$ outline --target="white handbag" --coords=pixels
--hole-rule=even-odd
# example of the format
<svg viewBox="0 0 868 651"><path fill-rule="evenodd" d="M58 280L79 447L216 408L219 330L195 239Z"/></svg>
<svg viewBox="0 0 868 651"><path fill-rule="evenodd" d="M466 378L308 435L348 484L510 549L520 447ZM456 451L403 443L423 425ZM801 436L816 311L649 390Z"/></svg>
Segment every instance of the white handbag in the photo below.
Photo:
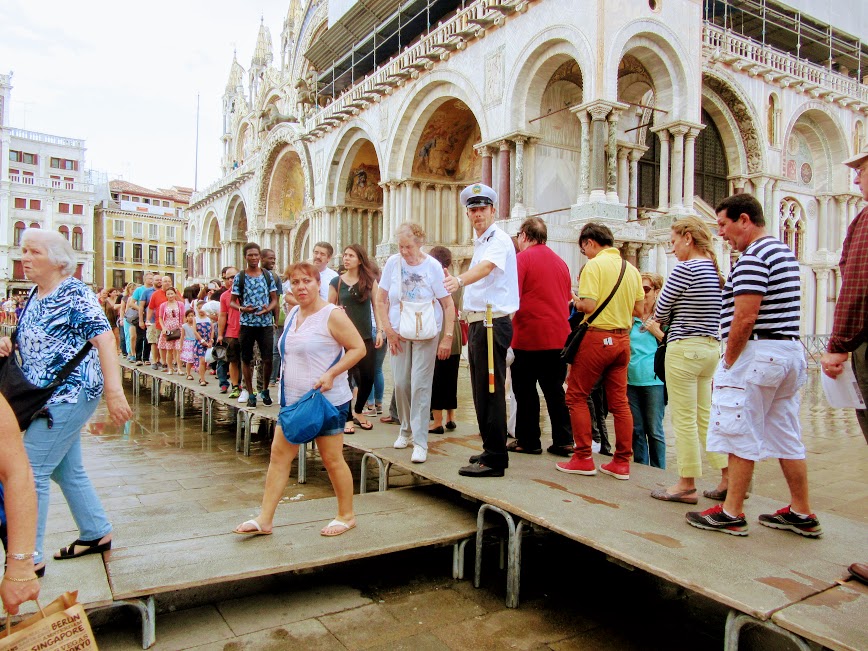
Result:
<svg viewBox="0 0 868 651"><path fill-rule="evenodd" d="M435 307L435 299L428 301L417 302L405 301L402 297L399 301L399 309L400 315L398 332L402 338L413 341L429 340L440 335L436 324ZM403 261L399 254L395 275L395 285L398 290L399 296L403 296L401 281Z"/></svg>

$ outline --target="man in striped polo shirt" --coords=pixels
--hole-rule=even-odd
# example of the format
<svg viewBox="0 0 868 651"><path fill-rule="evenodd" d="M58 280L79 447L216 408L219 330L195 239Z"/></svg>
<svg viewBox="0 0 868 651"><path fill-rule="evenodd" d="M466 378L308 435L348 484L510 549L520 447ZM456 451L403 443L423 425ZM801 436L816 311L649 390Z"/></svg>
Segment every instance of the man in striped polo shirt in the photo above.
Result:
<svg viewBox="0 0 868 651"><path fill-rule="evenodd" d="M687 512L687 522L695 527L743 536L748 534L748 527L742 507L756 462L769 457L778 459L790 491L791 503L775 513L759 515L760 524L814 538L822 534L821 525L809 507L807 469L799 419L800 389L806 380L806 360L799 338L800 308L800 279L798 262L787 246L767 233L761 205L752 195L740 194L728 197L716 209L719 235L741 254L724 286L720 333L727 346L715 376L707 451L729 454L729 486L724 503L702 512Z"/></svg>

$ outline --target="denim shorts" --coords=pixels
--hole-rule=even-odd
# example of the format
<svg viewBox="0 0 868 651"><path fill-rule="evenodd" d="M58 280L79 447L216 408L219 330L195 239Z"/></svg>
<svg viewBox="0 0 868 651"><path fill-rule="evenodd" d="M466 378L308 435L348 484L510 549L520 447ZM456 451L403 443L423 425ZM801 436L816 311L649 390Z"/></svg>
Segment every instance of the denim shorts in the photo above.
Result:
<svg viewBox="0 0 868 651"><path fill-rule="evenodd" d="M325 422L322 429L317 436L329 436L339 434L343 434L350 412L351 400L341 405L335 405L338 412L337 416Z"/></svg>

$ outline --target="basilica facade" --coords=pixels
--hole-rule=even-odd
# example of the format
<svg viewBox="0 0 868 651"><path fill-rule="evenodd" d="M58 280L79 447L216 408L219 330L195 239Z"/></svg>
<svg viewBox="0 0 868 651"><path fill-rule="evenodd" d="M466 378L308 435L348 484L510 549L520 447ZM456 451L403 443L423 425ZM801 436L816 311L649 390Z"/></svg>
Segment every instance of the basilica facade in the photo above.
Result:
<svg viewBox="0 0 868 651"><path fill-rule="evenodd" d="M538 214L548 223L549 243L576 274L584 261L576 243L578 229L590 220L610 225L624 256L643 270L665 273L676 263L667 250L671 222L690 213L714 223L714 205L732 192L751 192L763 204L770 232L787 242L800 260L803 280L803 333L827 334L840 282L836 267L846 227L861 208L851 174L840 162L865 146L868 117L868 13L858 0L840 0L834 16L811 15L809 1L776 4L767 0L602 0L591 2L543 0L376 0L338 5L324 0L291 0L277 44L266 25L261 25L248 69L233 59L223 99L222 177L193 196L188 211L189 276L215 279L222 265L242 263L241 248L248 240L276 250L280 264L307 258L315 241L331 241L338 257L344 245L360 242L380 260L397 250L394 231L405 220L423 224L429 245L448 245L459 265L467 265L472 251L471 228L457 197L464 186L480 180L498 190L500 224L512 234L525 217ZM731 253L721 241L717 249L724 271L731 265ZM835 16L847 16L849 25L837 25Z"/></svg>

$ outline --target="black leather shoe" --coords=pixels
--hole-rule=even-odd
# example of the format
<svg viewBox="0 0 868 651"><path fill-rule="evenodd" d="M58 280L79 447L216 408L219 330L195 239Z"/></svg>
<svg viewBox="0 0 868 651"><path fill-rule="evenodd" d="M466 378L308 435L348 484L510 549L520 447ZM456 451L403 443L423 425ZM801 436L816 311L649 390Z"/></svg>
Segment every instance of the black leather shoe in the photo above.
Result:
<svg viewBox="0 0 868 651"><path fill-rule="evenodd" d="M505 473L503 468L493 468L477 462L459 469L459 475L471 477L503 477Z"/></svg>
<svg viewBox="0 0 868 651"><path fill-rule="evenodd" d="M571 445L555 445L553 444L547 448L547 452L554 455L565 457L571 457L574 452L574 447Z"/></svg>
<svg viewBox="0 0 868 651"><path fill-rule="evenodd" d="M482 454L477 454L470 457L469 458L469 463L472 464L478 463L481 458Z"/></svg>
<svg viewBox="0 0 868 651"><path fill-rule="evenodd" d="M532 448L526 448L520 445L516 439L507 444L507 450L510 452L514 452L518 453L538 455L542 454L542 447Z"/></svg>

